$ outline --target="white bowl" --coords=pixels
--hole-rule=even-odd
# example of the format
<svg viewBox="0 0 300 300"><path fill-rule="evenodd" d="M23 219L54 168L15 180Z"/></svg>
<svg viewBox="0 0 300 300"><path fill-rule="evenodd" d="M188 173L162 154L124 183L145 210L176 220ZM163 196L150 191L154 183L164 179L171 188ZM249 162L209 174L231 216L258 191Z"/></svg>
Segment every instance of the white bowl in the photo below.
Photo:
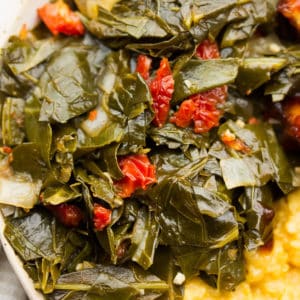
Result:
<svg viewBox="0 0 300 300"><path fill-rule="evenodd" d="M3 47L11 34L17 34L20 30L23 24L26 24L28 28L32 28L38 21L38 17L36 13L36 9L49 1L45 0L0 0L0 10L1 14L0 21L0 47ZM30 300L45 300L41 293L35 290L32 280L24 269L22 262L4 236L3 232L4 228L4 220L2 215L0 212L0 240L9 262L20 281L27 295Z"/></svg>

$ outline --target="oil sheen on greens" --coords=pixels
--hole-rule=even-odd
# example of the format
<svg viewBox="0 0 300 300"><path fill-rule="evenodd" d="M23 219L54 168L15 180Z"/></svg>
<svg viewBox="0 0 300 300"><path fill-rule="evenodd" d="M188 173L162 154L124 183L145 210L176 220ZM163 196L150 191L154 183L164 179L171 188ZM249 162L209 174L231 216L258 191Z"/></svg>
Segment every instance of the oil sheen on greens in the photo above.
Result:
<svg viewBox="0 0 300 300"><path fill-rule="evenodd" d="M219 290L232 290L245 279L244 249L256 249L272 238L272 206L275 198L293 189L291 166L279 144L273 127L262 120L260 114L266 100L280 101L293 90L299 79L299 50L285 45L274 32L276 1L269 0L163 1L110 1L102 8L100 0L76 0L72 7L77 7L87 30L84 37L51 37L45 28L38 28L27 38L11 37L6 48L1 50L0 63L0 116L1 122L0 203L16 206L15 212L6 214L5 235L23 261L26 269L47 299L60 300L91 299L96 300L129 299L182 299L183 287L174 285L173 278L181 271L187 279L198 275ZM138 52L152 56L155 70L162 56L167 56L170 61L175 82L175 89L171 105L171 113L175 111L180 103L191 95L228 84L229 92L220 126L204 134L195 134L192 128L179 128L168 121L161 129L153 126L153 101L147 83L135 70L135 63ZM145 152L156 167L157 183L145 190L139 190L127 199L119 198L112 183L123 176L118 164L118 156ZM67 203L75 203L84 213L84 222L77 228L66 228L50 214L46 206ZM193 54L197 45L208 38L218 41L222 57L214 60L198 60ZM93 231L93 205L100 202L112 209L112 222L104 231ZM228 131L247 144L250 150L245 153L228 148L221 141L221 135ZM254 116L262 121L256 124L248 125L247 120ZM97 112L95 120L87 118L91 109ZM253 35L258 27L265 35ZM12 156L5 150L12 147ZM39 200L42 192L43 203Z"/></svg>

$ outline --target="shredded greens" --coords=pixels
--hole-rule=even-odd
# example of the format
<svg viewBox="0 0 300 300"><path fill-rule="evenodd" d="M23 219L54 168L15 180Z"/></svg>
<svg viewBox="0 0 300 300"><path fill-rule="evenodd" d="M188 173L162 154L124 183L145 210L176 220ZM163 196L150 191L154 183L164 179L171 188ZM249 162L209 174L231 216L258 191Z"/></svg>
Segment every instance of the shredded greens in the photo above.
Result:
<svg viewBox="0 0 300 300"><path fill-rule="evenodd" d="M92 299L161 299L182 300L183 286L174 285L174 277L181 271L187 279L198 275L219 290L232 290L245 279L244 249L255 250L272 238L273 203L278 196L288 193L294 188L292 166L278 140L276 128L264 119L264 112L269 103L283 100L286 95L292 93L299 78L299 50L280 38L276 31L276 1L268 0L162 1L122 0L101 7L102 1L75 0L72 7L76 8L87 30L83 37L52 36L41 26L24 38L13 36L1 51L0 62L0 117L1 121L0 186L0 203L16 207L14 213L6 216L5 236L24 262L24 267L33 278L36 288L42 291L47 299L59 300ZM192 127L181 128L168 121L160 128L153 125L153 101L148 81L135 71L136 58L140 52L153 58L155 69L162 57L168 57L174 77L174 90L169 116L173 113L183 101L193 95L226 85L228 89L227 101L220 106L224 113L219 126L205 133L195 133ZM120 157L133 154L147 154L156 171L156 182L124 199L119 194L114 183L121 180L124 175L118 163ZM83 212L83 219L78 227L70 228L60 223L48 208L62 204L74 204ZM221 58L200 60L194 56L198 44L208 39L219 44ZM93 210L96 203L100 203L112 211L110 224L101 231L94 230ZM245 146L245 152L229 147L223 140L224 134L233 136ZM257 122L249 124L250 117L255 117Z"/></svg>

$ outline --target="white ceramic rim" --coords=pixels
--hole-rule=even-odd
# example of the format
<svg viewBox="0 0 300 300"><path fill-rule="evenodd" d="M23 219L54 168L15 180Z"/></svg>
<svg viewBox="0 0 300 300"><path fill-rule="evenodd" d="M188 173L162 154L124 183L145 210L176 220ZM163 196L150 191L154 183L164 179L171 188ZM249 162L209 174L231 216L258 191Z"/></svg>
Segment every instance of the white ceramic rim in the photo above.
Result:
<svg viewBox="0 0 300 300"><path fill-rule="evenodd" d="M49 1L45 0L0 0L0 10L1 14L0 21L0 47L3 47L6 43L9 37L13 34L18 34L24 23L30 29L39 21L36 12L37 8ZM33 280L29 277L28 273L24 270L22 261L17 255L7 240L4 235L5 222L2 214L0 211L0 241L8 260L25 291L30 300L45 300L44 296L34 288Z"/></svg>

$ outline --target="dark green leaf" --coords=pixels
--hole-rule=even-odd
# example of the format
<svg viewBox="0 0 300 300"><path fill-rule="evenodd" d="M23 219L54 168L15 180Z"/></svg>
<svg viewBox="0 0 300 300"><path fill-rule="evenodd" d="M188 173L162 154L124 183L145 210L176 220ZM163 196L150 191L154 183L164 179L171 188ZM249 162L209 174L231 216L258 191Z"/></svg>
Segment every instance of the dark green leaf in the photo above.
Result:
<svg viewBox="0 0 300 300"><path fill-rule="evenodd" d="M24 129L24 111L25 103L23 99L17 98L6 98L2 108L2 114L1 118L2 124L1 123L3 144L10 146L17 145L22 143L25 136Z"/></svg>
<svg viewBox="0 0 300 300"><path fill-rule="evenodd" d="M48 204L55 205L56 205L81 197L81 193L78 190L78 184L74 184L69 186L68 185L64 185L52 187L48 187L44 190L42 194L43 196L43 204L48 205Z"/></svg>
<svg viewBox="0 0 300 300"><path fill-rule="evenodd" d="M145 269L147 269L153 264L154 254L159 242L158 238L159 230L158 224L153 213L150 212L145 208L139 210L136 221L134 225L131 240L131 247L129 251L132 255L132 260L136 262Z"/></svg>
<svg viewBox="0 0 300 300"><path fill-rule="evenodd" d="M106 174L99 169L97 167L97 172L92 175L88 175L86 171L82 169L78 169L76 170L76 174L77 180L81 181L89 185L93 196L97 198L105 201L113 208L122 205L122 200L116 193L111 179L108 174Z"/></svg>
<svg viewBox="0 0 300 300"><path fill-rule="evenodd" d="M273 197L270 188L266 186L262 188L253 187L245 189L245 193L238 199L243 209L242 216L246 218L247 221L245 225L246 226L245 235L245 245L248 250L253 250L262 245L270 239L272 235L272 221L274 214L272 207L272 203Z"/></svg>
<svg viewBox="0 0 300 300"><path fill-rule="evenodd" d="M9 41L9 42L5 52L5 58L6 62L11 70L15 75L28 71L41 63L47 59L56 51L63 47L68 41L68 39L56 39L52 38L41 40L33 40L27 39L23 40L19 38L15 37Z"/></svg>
<svg viewBox="0 0 300 300"><path fill-rule="evenodd" d="M40 79L39 84L43 101L40 114L40 121L55 121L60 123L64 123L76 116L83 114L96 106L97 102L97 98L96 86L93 74L87 58L89 51L96 51L96 49L79 44L66 47L52 57L47 66L45 71Z"/></svg>
<svg viewBox="0 0 300 300"><path fill-rule="evenodd" d="M248 95L254 90L259 87L266 82L271 79L271 74L277 72L286 66L288 62L285 58L269 57L261 57L259 58L246 58L240 66L237 79L236 80L236 84L239 90L243 93Z"/></svg>
<svg viewBox="0 0 300 300"><path fill-rule="evenodd" d="M224 85L230 83L234 81L238 73L238 61L234 59L226 59L204 60L195 60L197 59L188 61L174 76L175 84L175 88L173 97L173 101L176 103L194 94L212 89L212 88Z"/></svg>
<svg viewBox="0 0 300 300"><path fill-rule="evenodd" d="M37 97L34 95L26 101L25 110L25 124L26 134L28 141L34 143L38 144L40 149L41 155L45 163L47 163L50 167L50 154L52 139L52 128L48 122L40 122L39 117L41 105Z"/></svg>
<svg viewBox="0 0 300 300"><path fill-rule="evenodd" d="M85 246L86 240L78 234L65 228L44 212L39 212L35 211L24 217L6 220L5 235L10 242L21 257L25 261L37 260L37 270L40 274L41 278L41 282L40 287L44 292L48 293L52 291L61 271L69 265L72 261L77 260L76 256L81 256L82 249L85 254L82 259L91 254L90 251L86 252Z"/></svg>
<svg viewBox="0 0 300 300"><path fill-rule="evenodd" d="M75 291L66 298L56 298L55 296L58 292L51 296L54 299L78 299L78 296L92 300L109 300L120 299L124 300L143 299L147 299L147 295L148 295L154 292L159 296L169 287L166 283L156 276L142 270L136 266L133 265L126 268L113 266L97 265L97 266L73 273L62 275L59 279L56 285L56 290L69 291ZM141 291L144 291L144 296L141 295Z"/></svg>
<svg viewBox="0 0 300 300"><path fill-rule="evenodd" d="M194 133L192 128L180 128L171 123L166 123L162 128L152 127L150 128L149 133L150 137L153 139L157 146L167 145L169 149L175 149L180 148L184 151L188 149L192 145L198 148L204 147L208 142L208 137L204 135L201 135Z"/></svg>

